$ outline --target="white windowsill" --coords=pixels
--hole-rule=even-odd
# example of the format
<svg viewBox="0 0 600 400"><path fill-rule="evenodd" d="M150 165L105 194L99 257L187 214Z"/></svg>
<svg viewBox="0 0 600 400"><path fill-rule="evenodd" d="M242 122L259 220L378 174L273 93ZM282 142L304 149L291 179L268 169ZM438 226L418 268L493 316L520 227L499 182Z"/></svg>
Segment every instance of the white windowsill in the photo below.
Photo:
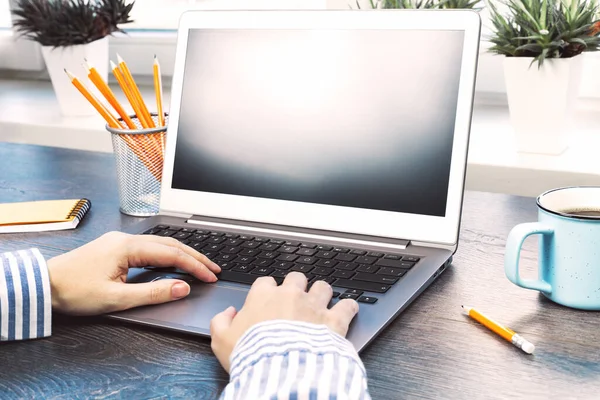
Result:
<svg viewBox="0 0 600 400"><path fill-rule="evenodd" d="M498 192L532 196L553 187L571 185L600 185L600 171L597 154L600 143L600 105L595 101L582 101L572 131L570 148L560 156L550 156L516 153L505 98L501 95L477 95L472 127L467 176L467 189ZM35 144L107 152L112 152L110 134L104 130L104 122L99 116L67 118L61 116L49 81L32 81L0 80L0 141ZM153 98L152 87L143 85L141 89L145 98ZM169 95L165 92L165 104L168 111Z"/></svg>

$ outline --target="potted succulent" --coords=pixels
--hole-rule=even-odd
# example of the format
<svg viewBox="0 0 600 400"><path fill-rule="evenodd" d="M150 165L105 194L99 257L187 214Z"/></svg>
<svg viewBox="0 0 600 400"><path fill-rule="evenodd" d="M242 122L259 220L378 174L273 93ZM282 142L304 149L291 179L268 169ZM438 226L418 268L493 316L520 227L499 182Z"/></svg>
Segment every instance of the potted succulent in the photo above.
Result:
<svg viewBox="0 0 600 400"><path fill-rule="evenodd" d="M42 45L42 52L62 114L70 116L95 114L95 110L86 102L81 100L81 96L73 87L63 69L74 71L82 78L87 77L87 70L82 67L85 59L92 63L105 81L108 77L108 68L109 58L107 37L113 33L121 30L118 25L132 22L129 16L134 2L128 3L124 0L16 0L15 7L11 10L16 19L13 24L17 32L23 36Z"/></svg>
<svg viewBox="0 0 600 400"><path fill-rule="evenodd" d="M480 2L480 0L369 0L369 5L374 9L475 9ZM357 0L357 7L360 8L360 5Z"/></svg>
<svg viewBox="0 0 600 400"><path fill-rule="evenodd" d="M504 9L500 10L493 0L486 0L493 26L490 51L504 56L504 71L511 124L515 131L517 152L558 155L568 148L568 130L573 108L577 98L582 68L582 52L597 51L600 44L600 22L596 19L598 6L595 0L507 0L501 3Z"/></svg>

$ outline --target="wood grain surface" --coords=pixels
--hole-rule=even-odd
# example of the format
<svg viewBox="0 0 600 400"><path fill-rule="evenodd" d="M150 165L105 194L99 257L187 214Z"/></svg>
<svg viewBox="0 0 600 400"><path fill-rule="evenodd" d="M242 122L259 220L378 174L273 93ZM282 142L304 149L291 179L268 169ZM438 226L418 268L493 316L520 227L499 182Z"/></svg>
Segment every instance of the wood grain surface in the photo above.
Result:
<svg viewBox="0 0 600 400"><path fill-rule="evenodd" d="M573 310L552 303L536 292L517 288L506 279L503 268L505 238L515 224L536 220L535 199L495 194L468 192L465 197L459 247L452 266L363 352L362 357L368 373L370 393L374 399L403 399L422 398L465 399L525 398L530 399L591 399L600 397L600 336L598 313ZM114 322L101 317L87 318L54 316L52 337L40 340L0 344L0 399L7 399L164 399L216 399L229 379L211 353L208 339ZM91 213L75 231L0 235L0 252L35 246L48 258L79 246L108 231L121 229L138 220L119 213L113 155L28 145L0 144L0 202L8 202L71 197L89 197L93 204ZM529 356L462 315L461 304L473 306L523 335L536 345L536 354ZM536 239L527 239L522 254L523 275L536 276Z"/></svg>

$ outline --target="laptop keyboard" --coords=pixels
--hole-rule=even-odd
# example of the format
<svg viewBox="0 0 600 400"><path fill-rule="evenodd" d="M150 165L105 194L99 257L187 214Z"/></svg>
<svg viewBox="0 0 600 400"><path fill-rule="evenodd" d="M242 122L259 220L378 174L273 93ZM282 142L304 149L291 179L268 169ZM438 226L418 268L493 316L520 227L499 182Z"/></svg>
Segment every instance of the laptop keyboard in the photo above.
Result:
<svg viewBox="0 0 600 400"><path fill-rule="evenodd" d="M288 272L295 271L304 273L310 284L322 280L337 288L345 289L344 292L334 291L334 297L355 299L365 303L375 303L377 298L363 292L385 293L405 275L421 259L415 256L395 253L370 252L358 249L335 247L330 245L254 236L162 225L158 225L143 233L167 237L172 237L202 253L221 267L222 272L216 276L221 280L251 285L260 276L272 276L280 285ZM151 267L146 268L155 270L159 269L184 274L188 274L182 270Z"/></svg>

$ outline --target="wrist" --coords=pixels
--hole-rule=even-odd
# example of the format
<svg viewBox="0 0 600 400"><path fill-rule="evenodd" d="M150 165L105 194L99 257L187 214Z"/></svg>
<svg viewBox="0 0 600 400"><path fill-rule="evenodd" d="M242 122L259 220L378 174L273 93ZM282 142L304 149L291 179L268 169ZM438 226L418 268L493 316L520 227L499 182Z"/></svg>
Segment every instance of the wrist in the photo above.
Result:
<svg viewBox="0 0 600 400"><path fill-rule="evenodd" d="M59 286L57 282L58 275L59 275L54 267L56 266L56 258L53 258L47 261L47 266L50 286L51 300L51 304L53 309L60 311L61 307L64 303L61 299Z"/></svg>

